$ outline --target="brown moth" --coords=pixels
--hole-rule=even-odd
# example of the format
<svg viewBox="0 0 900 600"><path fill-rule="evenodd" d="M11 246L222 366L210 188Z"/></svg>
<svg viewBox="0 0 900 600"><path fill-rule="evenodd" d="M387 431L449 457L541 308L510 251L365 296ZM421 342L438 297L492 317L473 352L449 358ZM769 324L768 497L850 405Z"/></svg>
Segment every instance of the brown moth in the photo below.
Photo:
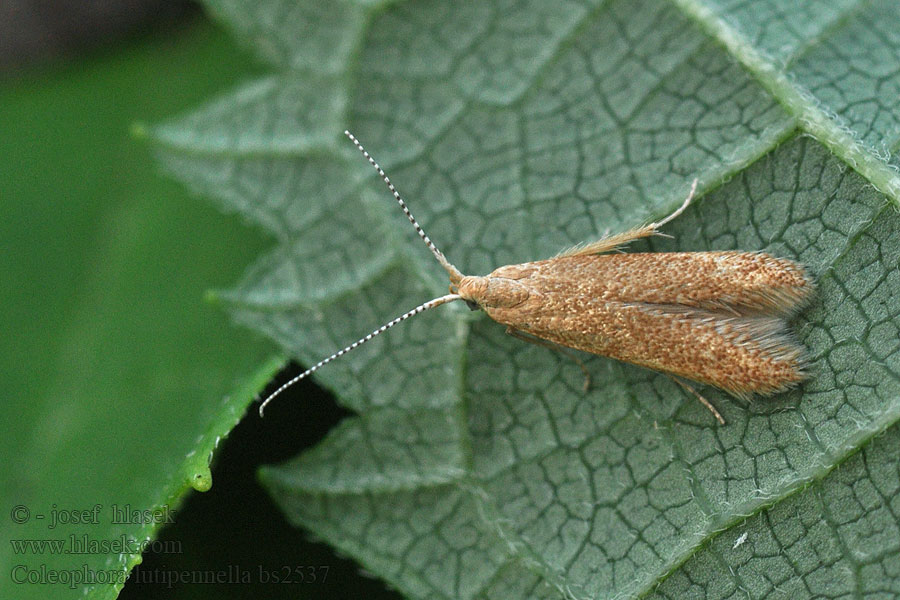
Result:
<svg viewBox="0 0 900 600"><path fill-rule="evenodd" d="M680 215L692 201L696 180L688 197L677 210L663 220L576 247L547 260L504 266L485 276L466 276L450 263L423 231L385 173L351 133L345 133L376 169L425 244L448 273L451 293L420 305L308 369L274 391L261 405L259 414L274 397L319 368L414 315L446 303L461 300L507 327L507 333L545 346L570 348L608 357L713 386L745 399L754 394L771 395L791 388L804 379L804 349L791 337L786 321L806 303L815 287L802 265L760 252L725 251L652 253L609 253L636 239L660 234L659 228ZM723 425L725 420L708 401L679 379L674 380L694 394Z"/></svg>

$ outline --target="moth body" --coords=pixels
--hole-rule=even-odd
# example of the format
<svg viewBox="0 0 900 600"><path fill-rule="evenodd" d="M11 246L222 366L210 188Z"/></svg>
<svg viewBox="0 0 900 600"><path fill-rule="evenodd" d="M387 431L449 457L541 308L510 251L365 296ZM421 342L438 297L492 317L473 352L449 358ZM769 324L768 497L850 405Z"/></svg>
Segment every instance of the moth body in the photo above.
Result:
<svg viewBox="0 0 900 600"><path fill-rule="evenodd" d="M804 350L790 337L786 320L807 301L813 287L803 268L791 261L760 253L726 251L702 252L566 255L547 260L501 267L485 277L463 277L456 293L485 311L494 320L510 328L559 345L628 362L714 386L744 398L754 393L767 395L788 389L803 379Z"/></svg>

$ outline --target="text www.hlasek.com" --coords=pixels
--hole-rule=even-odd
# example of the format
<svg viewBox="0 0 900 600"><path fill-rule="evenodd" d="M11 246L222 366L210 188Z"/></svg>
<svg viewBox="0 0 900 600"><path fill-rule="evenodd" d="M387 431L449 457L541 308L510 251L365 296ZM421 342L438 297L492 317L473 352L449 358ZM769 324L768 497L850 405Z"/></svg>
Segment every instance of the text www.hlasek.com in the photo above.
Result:
<svg viewBox="0 0 900 600"><path fill-rule="evenodd" d="M86 534L72 534L63 538L21 539L12 539L10 542L14 555L86 555L109 554L141 554L147 552L162 554L182 554L182 543L178 540L165 541L145 539L141 540L130 538L124 534L118 537L106 539L98 539L90 537Z"/></svg>

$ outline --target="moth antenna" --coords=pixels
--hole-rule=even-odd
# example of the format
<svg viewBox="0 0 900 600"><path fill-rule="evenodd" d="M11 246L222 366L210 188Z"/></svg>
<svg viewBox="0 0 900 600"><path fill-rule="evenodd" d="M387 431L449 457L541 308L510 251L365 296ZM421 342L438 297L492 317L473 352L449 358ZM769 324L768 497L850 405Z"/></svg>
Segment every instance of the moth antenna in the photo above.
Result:
<svg viewBox="0 0 900 600"><path fill-rule="evenodd" d="M302 373L296 376L272 392L261 404L259 410L260 417L262 417L267 404L287 389L310 375L323 366L360 346L399 323L413 316L430 309L462 298L457 294L449 294L424 303L383 325L357 341L317 363Z"/></svg>
<svg viewBox="0 0 900 600"><path fill-rule="evenodd" d="M380 166L364 148L354 135L347 130L343 132L354 144L375 169L386 184L408 219L414 227L417 233L444 269L448 272L451 282L456 284L463 278L463 274L454 266L450 263L442 253L429 238L412 214L387 175Z"/></svg>

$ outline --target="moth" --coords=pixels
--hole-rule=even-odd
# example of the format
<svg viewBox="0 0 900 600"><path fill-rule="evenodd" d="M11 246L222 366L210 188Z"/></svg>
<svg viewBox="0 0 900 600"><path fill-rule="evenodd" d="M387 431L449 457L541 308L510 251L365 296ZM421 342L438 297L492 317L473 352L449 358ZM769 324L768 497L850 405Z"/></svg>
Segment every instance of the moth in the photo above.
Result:
<svg viewBox="0 0 900 600"><path fill-rule="evenodd" d="M573 248L547 260L502 266L485 276L465 275L447 260L422 229L384 171L349 131L344 132L379 174L424 243L449 275L450 293L420 305L318 363L275 390L260 406L260 415L271 400L293 384L406 319L437 306L460 300L506 327L509 334L539 344L605 356L665 373L695 395L723 425L726 421L708 401L680 378L714 386L740 398L771 395L794 387L805 378L805 351L791 336L787 321L809 300L815 285L801 264L761 252L725 251L627 253L615 252L634 240L660 234L660 228L683 213L693 198L697 181L680 207L662 220ZM589 380L582 361L574 357L586 374L586 387Z"/></svg>

